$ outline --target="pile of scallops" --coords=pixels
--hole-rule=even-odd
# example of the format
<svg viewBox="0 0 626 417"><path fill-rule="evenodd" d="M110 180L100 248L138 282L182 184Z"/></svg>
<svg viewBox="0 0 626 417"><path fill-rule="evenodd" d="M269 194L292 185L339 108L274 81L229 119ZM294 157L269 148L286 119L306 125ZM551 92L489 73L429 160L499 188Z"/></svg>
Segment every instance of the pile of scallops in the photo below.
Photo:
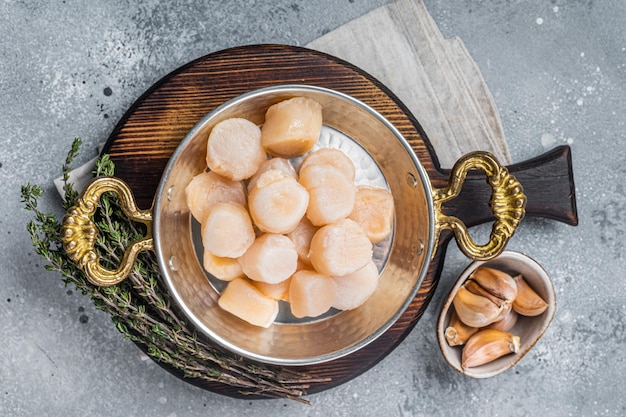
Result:
<svg viewBox="0 0 626 417"><path fill-rule="evenodd" d="M279 301L287 302L294 318L317 317L332 309L347 310L359 307L376 291L380 273L373 261L373 245L385 239L391 232L394 213L394 203L391 194L383 188L355 184L355 167L353 161L339 149L325 148L311 151L317 142L323 125L321 105L309 97L294 97L268 107L262 128L245 118L232 118L221 121L213 127L208 137L206 159L207 169L192 178L185 191L188 207L193 217L200 223L203 248L203 266L209 274L228 283L220 295L218 305L228 312L256 326L269 327L274 323L279 311ZM296 171L290 159L304 155L304 159Z"/></svg>

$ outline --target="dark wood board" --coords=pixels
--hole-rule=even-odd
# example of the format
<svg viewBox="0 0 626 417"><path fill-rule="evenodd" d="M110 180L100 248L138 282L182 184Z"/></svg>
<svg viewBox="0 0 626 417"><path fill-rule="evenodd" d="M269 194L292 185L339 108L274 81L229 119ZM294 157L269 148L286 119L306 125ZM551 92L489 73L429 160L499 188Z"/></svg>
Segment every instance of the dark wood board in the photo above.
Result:
<svg viewBox="0 0 626 417"><path fill-rule="evenodd" d="M403 134L428 173L434 188L447 185L448 174L440 168L432 147L418 122L394 94L368 74L346 62L331 56L304 48L281 45L250 45L219 51L200 58L176 70L155 84L134 103L114 129L103 151L109 154L116 166L116 176L128 182L141 208L150 208L163 171L171 155L189 130L208 112L228 100L251 90L281 84L305 84L330 88L350 95L369 105L389 120ZM317 377L331 378L329 382L313 383L308 393L319 392L346 382L372 367L393 350L413 328L425 311L438 284L447 245L452 235L445 231L439 241L436 254L429 266L427 275L412 303L399 320L379 338L361 350L350 355L327 363L297 369L306 371ZM578 222L576 209L570 147L562 146L540 157L508 167L521 182L527 195L527 216L543 217L574 225ZM464 185L460 197L446 204L444 212L459 216L470 226L493 221L488 202L491 191L482 174L471 174ZM240 395L235 388L222 384L186 379L190 383L214 392L236 397ZM177 370L163 366L179 377Z"/></svg>

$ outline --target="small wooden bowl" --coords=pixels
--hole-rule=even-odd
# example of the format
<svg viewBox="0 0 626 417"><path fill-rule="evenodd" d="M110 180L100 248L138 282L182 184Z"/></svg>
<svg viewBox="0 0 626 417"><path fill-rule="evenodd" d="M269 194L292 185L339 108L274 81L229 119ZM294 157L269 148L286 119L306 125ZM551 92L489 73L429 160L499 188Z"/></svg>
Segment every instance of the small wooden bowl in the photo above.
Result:
<svg viewBox="0 0 626 417"><path fill-rule="evenodd" d="M437 325L437 335L440 348L444 358L451 367L462 374L475 378L487 378L498 374L514 366L535 344L542 336L550 324L554 316L556 308L556 299L553 285L546 271L535 261L522 253L511 251L504 251L500 256L488 261L474 261L462 273L448 295L441 309ZM549 305L547 309L541 315L533 317L527 317L520 315L515 325L509 332L520 337L520 348L518 353L514 353L504 356L484 365L465 369L461 367L462 346L450 346L445 338L445 331L449 323L453 308L452 301L457 291L475 269L481 266L487 266L504 271L512 275L522 274L528 283Z"/></svg>

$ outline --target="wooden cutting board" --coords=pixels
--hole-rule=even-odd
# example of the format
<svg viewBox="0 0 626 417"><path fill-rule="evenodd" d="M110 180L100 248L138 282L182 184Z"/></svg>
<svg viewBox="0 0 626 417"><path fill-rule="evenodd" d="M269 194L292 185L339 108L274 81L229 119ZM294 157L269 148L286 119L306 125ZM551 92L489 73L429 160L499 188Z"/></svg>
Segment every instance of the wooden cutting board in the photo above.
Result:
<svg viewBox="0 0 626 417"><path fill-rule="evenodd" d="M354 66L334 57L304 48L281 45L253 45L228 49L205 56L182 67L163 78L142 95L127 112L115 128L103 150L116 163L116 175L129 184L141 208L149 208L168 160L184 136L204 115L226 101L250 90L281 84L303 84L320 86L343 92L367 104L384 116L403 134L429 175L434 188L441 188L447 184L448 174L440 169L433 149L419 123L406 108L384 85ZM331 378L329 382L313 384L307 392L312 393L331 388L349 380L369 369L394 349L414 327L426 309L439 281L450 233L444 232L439 241L436 254L429 266L427 275L414 300L399 320L379 338L361 350L350 355L327 363L300 368L317 377ZM510 166L509 170L521 181L527 195L527 216L543 217L574 225L578 223L575 199L570 150L566 145L535 159ZM445 205L445 212L459 217L470 226L493 220L488 203L491 192L483 174L469 176L459 197ZM226 385L185 378L188 382L214 392L237 397L237 390ZM177 370L163 366L175 375L181 376Z"/></svg>

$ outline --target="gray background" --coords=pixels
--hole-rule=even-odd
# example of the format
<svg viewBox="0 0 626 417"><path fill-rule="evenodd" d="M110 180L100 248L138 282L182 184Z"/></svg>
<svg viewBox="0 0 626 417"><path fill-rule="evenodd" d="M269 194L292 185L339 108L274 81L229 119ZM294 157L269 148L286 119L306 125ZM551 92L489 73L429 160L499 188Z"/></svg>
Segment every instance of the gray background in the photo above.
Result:
<svg viewBox="0 0 626 417"><path fill-rule="evenodd" d="M626 87L626 3L621 0L592 1L499 1L425 0L426 5L446 37L459 35L480 67L499 109L514 161L529 159L559 144L572 145L580 225L576 228L549 221L530 219L525 220L508 248L528 253L549 271L557 291L558 305L554 322L539 344L512 370L487 380L470 380L449 369L440 355L434 331L436 314L446 290L468 262L451 243L440 285L429 310L408 337L391 355L365 374L337 388L310 396L312 407L285 400L242 401L203 391L169 375L119 334L108 317L94 309L89 300L62 285L59 275L43 271L41 260L34 254L24 226L30 218L19 201L20 186L29 181L46 187L43 209L58 212L61 203L51 187L73 138L79 136L85 141L80 162L97 155L96 145L105 140L128 107L155 81L188 61L214 51L236 45L269 42L303 45L348 21L384 4L385 0L307 0L172 2L144 1L5 1L0 2L0 183L4 192L0 207L0 416L102 416L285 415L337 416L484 415L625 415L626 268L624 246L626 209L624 123Z"/></svg>

